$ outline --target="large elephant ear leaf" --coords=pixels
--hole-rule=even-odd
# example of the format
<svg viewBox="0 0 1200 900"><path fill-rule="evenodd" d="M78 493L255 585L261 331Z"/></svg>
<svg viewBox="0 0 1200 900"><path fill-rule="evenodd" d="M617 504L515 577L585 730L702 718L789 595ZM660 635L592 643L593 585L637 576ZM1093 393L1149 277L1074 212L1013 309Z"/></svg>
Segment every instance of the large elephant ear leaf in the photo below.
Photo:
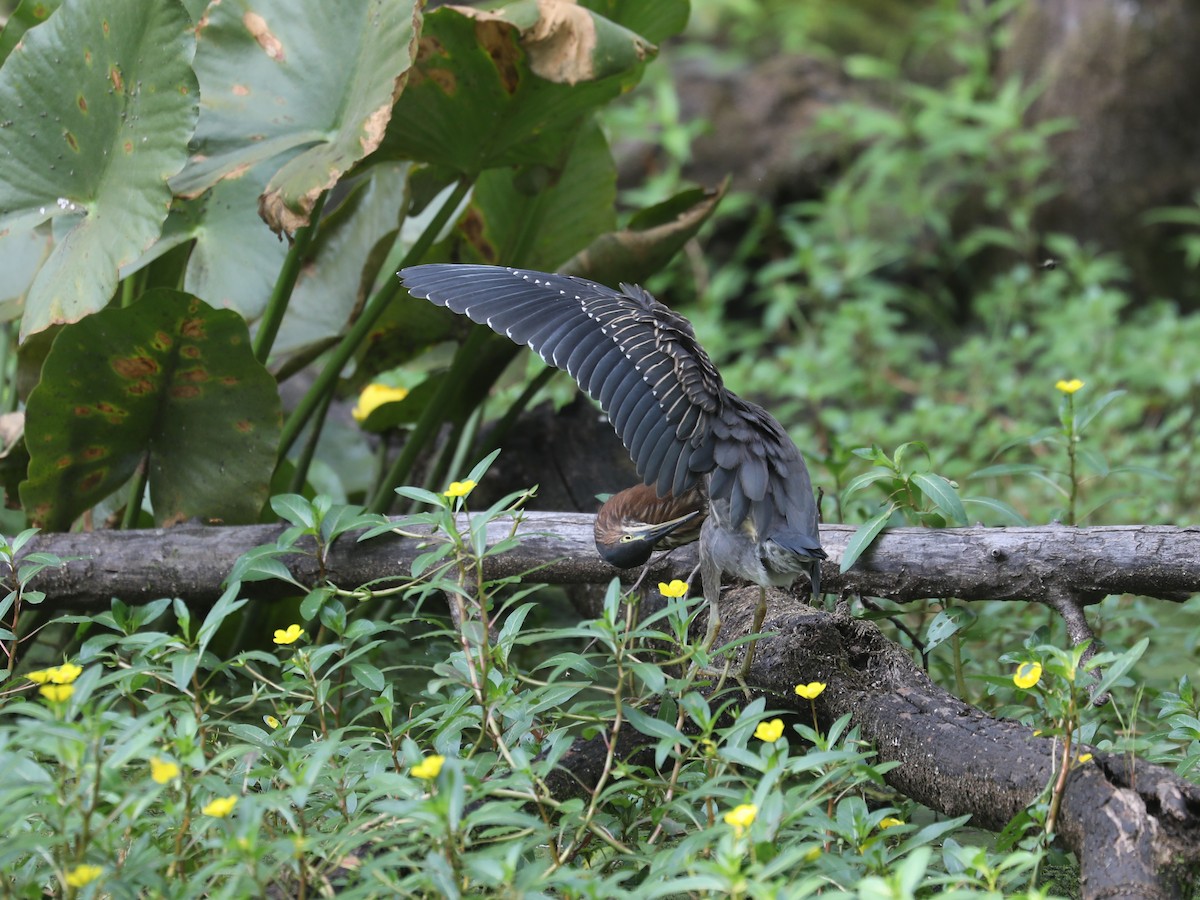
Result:
<svg viewBox="0 0 1200 900"><path fill-rule="evenodd" d="M417 56L407 87L398 102L380 152L386 156L427 162L474 177L488 168L531 164L557 167L573 145L582 120L595 109L635 85L656 48L639 35L567 0L517 0L491 12L464 6L444 6L430 12L425 20Z"/></svg>
<svg viewBox="0 0 1200 900"><path fill-rule="evenodd" d="M27 293L21 338L57 323L74 322L108 304L117 282L120 267L137 259L157 237L172 200L167 180L182 169L197 116L198 87L191 65L195 43L188 12L177 0L81 0L63 5L42 24L30 29L0 68L0 106L4 119L0 140L0 234L24 230L57 216L56 247Z"/></svg>
<svg viewBox="0 0 1200 900"><path fill-rule="evenodd" d="M82 513L124 484L143 461L148 467L150 495L157 523L167 524L196 516L240 523L255 521L267 497L281 425L280 401L273 377L254 359L245 321L234 311L213 309L189 293L156 288L130 307L105 310L60 330L43 365L41 381L28 398L25 439L31 456L27 479L20 487L22 502L31 519L49 530L64 530Z"/></svg>
<svg viewBox="0 0 1200 900"><path fill-rule="evenodd" d="M192 198L219 181L293 148L303 150L278 168L262 196L259 212L275 232L292 231L307 223L316 198L380 144L411 62L411 47L419 14L411 0L232 0L210 5L199 27L200 44L195 63L202 88L202 110L196 137L196 152L187 169L172 183L178 193Z"/></svg>

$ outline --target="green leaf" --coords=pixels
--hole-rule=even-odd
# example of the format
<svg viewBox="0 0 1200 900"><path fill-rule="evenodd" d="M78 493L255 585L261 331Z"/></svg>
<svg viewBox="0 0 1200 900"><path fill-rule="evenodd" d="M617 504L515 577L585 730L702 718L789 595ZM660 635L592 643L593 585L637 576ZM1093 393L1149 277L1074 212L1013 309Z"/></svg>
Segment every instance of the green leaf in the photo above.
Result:
<svg viewBox="0 0 1200 900"><path fill-rule="evenodd" d="M275 173L260 200L260 214L276 232L291 232L306 223L317 196L335 184L346 170L375 150L380 143L412 57L414 0L246 0L210 6L198 31L200 42L195 65L201 88L201 114L196 136L197 153L171 186L182 195L194 197L221 179L293 148L306 148Z"/></svg>
<svg viewBox="0 0 1200 900"><path fill-rule="evenodd" d="M183 292L157 288L129 308L105 310L60 331L43 366L42 379L28 398L26 440L31 454L28 477L19 490L29 516L52 530L67 529L74 518L123 484L143 461L148 465L150 494L158 524L199 516L238 523L255 521L267 497L280 427L280 405L274 379L253 357L245 323L234 311L214 310Z"/></svg>
<svg viewBox="0 0 1200 900"><path fill-rule="evenodd" d="M918 485L924 493L935 505L940 510L947 520L959 525L966 525L967 517L961 501L956 490L947 479L942 476L931 473L915 473L910 476L910 480Z"/></svg>
<svg viewBox="0 0 1200 900"><path fill-rule="evenodd" d="M1106 666L1103 676L1093 691L1093 696L1098 697L1104 694L1141 658L1148 646L1149 638L1142 638L1139 642L1127 651L1119 656L1111 663Z"/></svg>
<svg viewBox="0 0 1200 900"><path fill-rule="evenodd" d="M626 229L600 235L585 248L559 267L559 271L586 277L601 283L640 282L661 270L666 264L699 230L713 215L725 192L725 184L716 190L690 190L639 213Z"/></svg>
<svg viewBox="0 0 1200 900"><path fill-rule="evenodd" d="M869 547L886 525L895 509L895 505L891 504L885 510L873 517L857 529L848 542L841 561L839 571L843 573L849 570L857 560Z"/></svg>
<svg viewBox="0 0 1200 900"><path fill-rule="evenodd" d="M1125 394L1125 390L1115 390L1107 393L1091 404L1079 410L1076 417L1076 434L1082 433L1096 416L1115 400Z"/></svg>
<svg viewBox="0 0 1200 900"><path fill-rule="evenodd" d="M274 354L281 355L306 347L340 334L374 288L378 272L370 266L373 248L380 242L393 243L404 209L410 165L406 163L391 163L370 168L366 177L358 181L343 202L323 218L308 264L301 271L274 346ZM373 354L379 351L373 341L367 352ZM389 270L385 277L395 277Z"/></svg>
<svg viewBox="0 0 1200 900"><path fill-rule="evenodd" d="M895 472L889 469L876 468L857 476L848 483L843 493L843 497L848 497L868 486L882 480L891 480L895 478Z"/></svg>
<svg viewBox="0 0 1200 900"><path fill-rule="evenodd" d="M34 229L17 233L10 233L0 238L0 272L4 273L0 283L0 321L6 322L19 318L23 313L26 296L44 262L54 248L52 230L47 223Z"/></svg>
<svg viewBox="0 0 1200 900"><path fill-rule="evenodd" d="M959 607L951 610L943 610L937 614L926 630L925 650L930 651L957 633L974 620L974 615L966 608Z"/></svg>
<svg viewBox="0 0 1200 900"><path fill-rule="evenodd" d="M985 497L963 499L964 509L969 505L981 507L983 510L992 512L999 516L1002 524L1017 526L1028 526L1028 521L1014 507L997 499Z"/></svg>
<svg viewBox="0 0 1200 900"><path fill-rule="evenodd" d="M650 716L631 706L625 706L622 711L624 716L633 727L643 735L673 741L686 741L685 735L671 724L654 717Z"/></svg>
<svg viewBox="0 0 1200 900"><path fill-rule="evenodd" d="M299 608L300 615L306 621L310 621L317 617L327 600L333 596L333 591L327 587L317 587L310 591L303 599Z"/></svg>
<svg viewBox="0 0 1200 900"><path fill-rule="evenodd" d="M690 3L686 0L655 0L651 3L644 0L581 0L580 5L592 10L656 44L683 31L688 21Z"/></svg>
<svg viewBox="0 0 1200 900"><path fill-rule="evenodd" d="M4 62L16 45L28 30L45 21L61 4L62 0L22 0L8 18L0 35L0 65Z"/></svg>
<svg viewBox="0 0 1200 900"><path fill-rule="evenodd" d="M369 691L380 692L384 689L386 683L383 673L375 666L365 662L356 661L350 664L351 673L357 683Z"/></svg>
<svg viewBox="0 0 1200 900"><path fill-rule="evenodd" d="M284 494L271 497L270 504L272 511L281 518L293 525L299 526L307 531L315 532L317 517L312 503L301 495L293 494Z"/></svg>
<svg viewBox="0 0 1200 900"><path fill-rule="evenodd" d="M580 121L589 111L621 94L637 82L653 48L640 36L581 7L565 4L543 4L535 0L517 0L494 12L464 7L440 7L426 16L417 59L394 113L381 152L391 157L429 162L472 176L492 167L533 164L557 167L575 140Z"/></svg>
<svg viewBox="0 0 1200 900"><path fill-rule="evenodd" d="M115 289L119 268L137 259L157 237L172 199L167 180L181 170L197 116L197 82L190 65L195 46L190 17L177 0L82 0L59 9L43 24L26 32L20 51L13 53L0 71L0 104L8 127L0 128L0 210L0 235L58 217L57 245L30 288L20 335L24 337L56 323L73 322L105 306Z"/></svg>
<svg viewBox="0 0 1200 900"><path fill-rule="evenodd" d="M584 124L560 173L542 166L490 169L478 177L468 212L459 227L477 262L522 266L538 270L558 271L562 264L599 235L616 227L616 169L606 140L598 125L592 119Z"/></svg>

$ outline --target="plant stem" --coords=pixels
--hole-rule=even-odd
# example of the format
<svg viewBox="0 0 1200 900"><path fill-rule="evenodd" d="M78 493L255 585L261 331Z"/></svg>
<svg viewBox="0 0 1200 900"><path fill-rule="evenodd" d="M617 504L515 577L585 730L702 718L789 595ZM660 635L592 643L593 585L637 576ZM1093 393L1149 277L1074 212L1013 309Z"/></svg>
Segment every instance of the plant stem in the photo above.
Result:
<svg viewBox="0 0 1200 900"><path fill-rule="evenodd" d="M307 473L309 469L322 433L326 415L334 396L333 392L327 392L322 398L316 412L316 421L295 463L295 468L289 486L289 493L301 493L307 478Z"/></svg>
<svg viewBox="0 0 1200 900"><path fill-rule="evenodd" d="M1067 406L1067 415L1066 430L1070 488L1069 495L1067 517L1067 524L1072 526L1076 525L1076 507L1078 491L1076 446L1078 439L1076 428L1076 418L1074 412L1073 395L1068 394L1066 398Z"/></svg>
<svg viewBox="0 0 1200 900"><path fill-rule="evenodd" d="M278 452L280 460L286 455L318 406L322 396L332 391L343 368L369 333L389 304L402 290L398 278L388 277L366 305L358 319L335 348L313 384L284 424ZM400 267L410 265L422 258L453 213L458 208L470 189L474 180L463 175L456 185L454 190L404 257Z"/></svg>
<svg viewBox="0 0 1200 900"><path fill-rule="evenodd" d="M303 262L318 228L327 192L323 192L317 199L310 214L309 224L297 230L278 276L253 342L254 355L259 362L265 365L278 332L283 317L287 309Z"/></svg>
<svg viewBox="0 0 1200 900"><path fill-rule="evenodd" d="M144 458L135 470L135 474L130 486L130 490L121 524L121 530L127 530L134 528L141 510L142 501L148 480L148 458Z"/></svg>
<svg viewBox="0 0 1200 900"><path fill-rule="evenodd" d="M450 369L439 385L434 396L422 412L407 440L402 451L381 481L368 507L368 512L383 513L391 503L393 488L407 479L418 454L427 444L441 422L452 394L460 386L459 371L477 356L483 343L491 333L483 328L473 328L457 352Z"/></svg>

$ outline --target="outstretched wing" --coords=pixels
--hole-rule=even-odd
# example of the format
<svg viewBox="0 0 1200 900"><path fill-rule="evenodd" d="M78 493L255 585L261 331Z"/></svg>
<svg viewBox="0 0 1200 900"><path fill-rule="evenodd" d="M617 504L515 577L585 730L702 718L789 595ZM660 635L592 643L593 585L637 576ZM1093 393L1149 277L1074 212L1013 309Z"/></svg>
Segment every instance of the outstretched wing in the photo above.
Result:
<svg viewBox="0 0 1200 900"><path fill-rule="evenodd" d="M682 494L715 466L713 420L721 415L725 394L720 377L704 350L697 344L690 322L657 301L641 287L622 285L621 292L581 278L509 268L477 265L422 265L403 269L399 274L409 293L446 307L531 348L549 364L566 371L604 409L646 484L655 484L659 494Z"/></svg>

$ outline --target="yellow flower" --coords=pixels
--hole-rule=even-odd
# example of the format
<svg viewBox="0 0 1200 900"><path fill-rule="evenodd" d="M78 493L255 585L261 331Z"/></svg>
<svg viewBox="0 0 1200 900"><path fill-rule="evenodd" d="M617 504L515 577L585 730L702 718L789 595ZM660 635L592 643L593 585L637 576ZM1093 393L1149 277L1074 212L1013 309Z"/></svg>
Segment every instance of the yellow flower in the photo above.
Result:
<svg viewBox="0 0 1200 900"><path fill-rule="evenodd" d="M287 629L279 629L275 630L273 639L275 644L280 645L288 645L295 642L304 634L304 630L302 626L296 623L289 625Z"/></svg>
<svg viewBox="0 0 1200 900"><path fill-rule="evenodd" d="M1089 753L1084 753L1079 756L1078 761L1079 764L1085 764L1093 759L1093 754Z"/></svg>
<svg viewBox="0 0 1200 900"><path fill-rule="evenodd" d="M63 665L29 673L26 677L30 680L40 684L50 683L55 684L72 684L82 672L82 667L69 663L64 663Z"/></svg>
<svg viewBox="0 0 1200 900"><path fill-rule="evenodd" d="M1055 384L1056 389L1068 395L1072 395L1084 386L1084 382L1078 379L1072 379L1070 380L1060 380Z"/></svg>
<svg viewBox="0 0 1200 900"><path fill-rule="evenodd" d="M272 729L278 729L282 723L277 718L272 715L266 715L264 718L264 722Z"/></svg>
<svg viewBox="0 0 1200 900"><path fill-rule="evenodd" d="M238 797L235 795L230 795L226 797L213 799L201 809L202 814L219 818L227 816L231 812L238 802Z"/></svg>
<svg viewBox="0 0 1200 900"><path fill-rule="evenodd" d="M816 682L812 682L805 685L795 685L795 693L804 699L813 700L821 694L826 687L826 683Z"/></svg>
<svg viewBox="0 0 1200 900"><path fill-rule="evenodd" d="M39 688L39 692L43 697L52 702L63 702L70 698L74 690L73 686L69 684L48 684Z"/></svg>
<svg viewBox="0 0 1200 900"><path fill-rule="evenodd" d="M896 817L888 816L881 820L878 827L882 830L905 824L902 820Z"/></svg>
<svg viewBox="0 0 1200 900"><path fill-rule="evenodd" d="M150 758L151 777L157 784L166 784L178 776L180 772L179 766L172 762L155 757Z"/></svg>
<svg viewBox="0 0 1200 900"><path fill-rule="evenodd" d="M361 393L355 406L352 411L353 418L359 422L365 421L374 410L384 404L403 400L409 393L408 389L401 387L393 387L378 383L371 383Z"/></svg>
<svg viewBox="0 0 1200 900"><path fill-rule="evenodd" d="M431 755L412 767L410 771L413 776L422 779L432 780L436 778L442 769L445 761L445 757L441 755Z"/></svg>
<svg viewBox="0 0 1200 900"><path fill-rule="evenodd" d="M688 589L687 583L678 579L674 579L670 583L660 582L658 586L660 592L664 597L671 598L678 598L686 596Z"/></svg>
<svg viewBox="0 0 1200 900"><path fill-rule="evenodd" d="M85 886L99 877L103 872L103 868L99 866L83 864L76 867L66 874L66 879L67 885L72 888L80 888Z"/></svg>
<svg viewBox="0 0 1200 900"><path fill-rule="evenodd" d="M757 807L753 804L741 804L725 814L723 818L724 822L734 827L736 836L740 837L753 823L757 815Z"/></svg>
<svg viewBox="0 0 1200 900"><path fill-rule="evenodd" d="M462 498L468 496L477 484L474 480L469 479L464 481L456 481L452 482L447 490L443 492L444 496L450 498Z"/></svg>
<svg viewBox="0 0 1200 900"><path fill-rule="evenodd" d="M767 743L772 743L778 740L782 736L784 725L781 719L776 718L770 721L764 721L759 723L756 728L753 736Z"/></svg>
<svg viewBox="0 0 1200 900"><path fill-rule="evenodd" d="M1013 676L1013 682L1020 689L1027 690L1035 686L1040 680L1042 673L1042 667L1040 663L1036 662L1027 662L1021 664Z"/></svg>

